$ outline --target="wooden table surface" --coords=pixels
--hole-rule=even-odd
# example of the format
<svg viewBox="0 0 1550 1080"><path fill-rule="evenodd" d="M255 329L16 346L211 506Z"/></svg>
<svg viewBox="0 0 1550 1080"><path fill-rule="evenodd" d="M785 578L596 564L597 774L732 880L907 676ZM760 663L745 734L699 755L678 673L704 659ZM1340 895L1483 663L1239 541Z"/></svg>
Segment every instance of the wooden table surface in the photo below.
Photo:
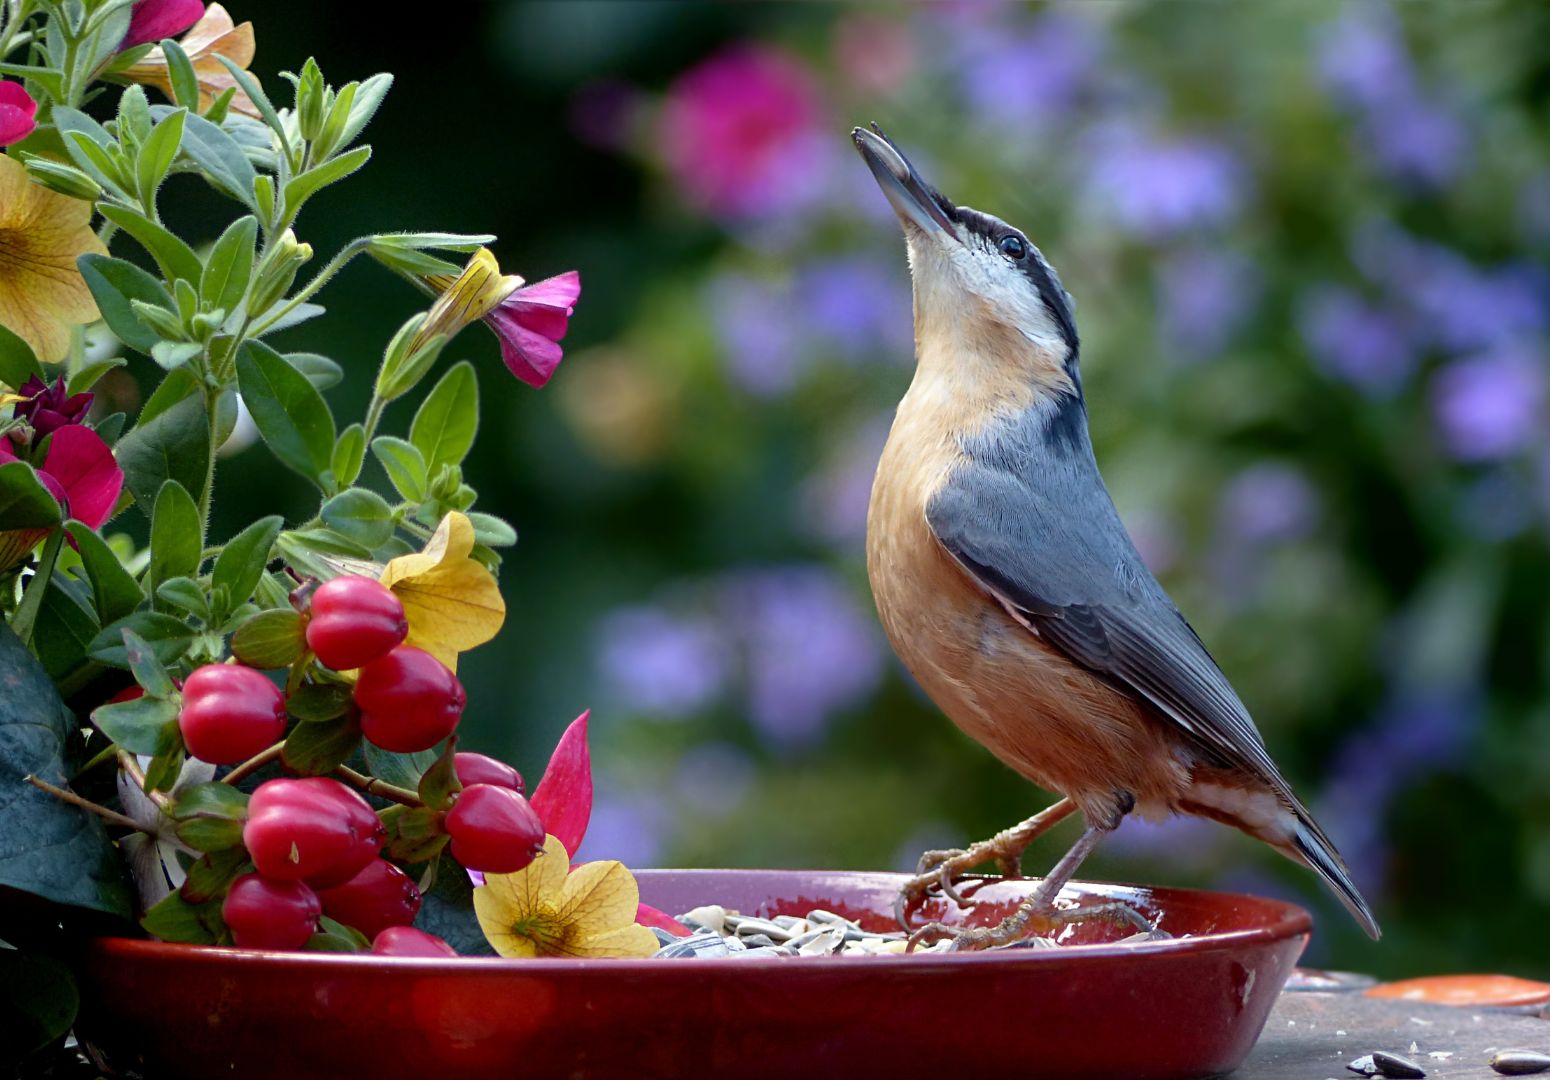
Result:
<svg viewBox="0 0 1550 1080"><path fill-rule="evenodd" d="M1233 1080L1354 1080L1358 1074L1346 1070L1348 1062L1377 1050L1398 1054L1425 1069L1428 1078L1443 1080L1501 1080L1487 1063L1496 1049L1528 1049L1550 1054L1550 1019L1540 1006L1514 1009L1453 1007L1367 997L1358 992L1288 991L1279 999L1249 1060L1231 1075Z"/></svg>

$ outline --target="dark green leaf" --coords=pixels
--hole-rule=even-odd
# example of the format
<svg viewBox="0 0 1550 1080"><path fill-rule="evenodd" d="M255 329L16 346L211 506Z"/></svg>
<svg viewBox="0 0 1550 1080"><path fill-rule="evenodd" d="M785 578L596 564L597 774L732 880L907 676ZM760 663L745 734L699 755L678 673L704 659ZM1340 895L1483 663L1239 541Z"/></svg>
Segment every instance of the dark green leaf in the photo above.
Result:
<svg viewBox="0 0 1550 1080"><path fill-rule="evenodd" d="M379 436L372 441L371 450L382 465L394 487L405 500L417 503L425 498L428 479L426 463L422 453L411 443L393 436Z"/></svg>
<svg viewBox="0 0 1550 1080"><path fill-rule="evenodd" d="M188 577L176 577L160 584L156 590L156 597L162 603L157 606L175 608L196 617L205 622L210 622L212 614L209 599L196 581Z"/></svg>
<svg viewBox="0 0 1550 1080"><path fill-rule="evenodd" d="M67 379L67 392L72 395L90 390L106 373L116 368L124 366L126 362L121 356L86 364Z"/></svg>
<svg viewBox="0 0 1550 1080"><path fill-rule="evenodd" d="M31 645L50 677L57 681L73 672L85 662L87 649L100 630L100 624L94 610L90 591L84 583L65 574L56 572L51 578L39 608L33 630Z"/></svg>
<svg viewBox="0 0 1550 1080"><path fill-rule="evenodd" d="M305 375L315 388L321 391L338 384L343 379L343 369L338 363L320 354L301 352L285 353L285 359L294 367Z"/></svg>
<svg viewBox="0 0 1550 1080"><path fill-rule="evenodd" d="M427 397L415 415L410 432L410 441L420 452L426 464L427 473L435 473L441 466L460 463L473 444L478 424L478 396L477 379L472 365L465 360L450 368Z"/></svg>
<svg viewBox="0 0 1550 1080"><path fill-rule="evenodd" d="M175 578L190 578L198 572L202 552L198 509L189 493L176 481L167 479L156 493L151 528L148 580L153 590L159 590L160 585Z"/></svg>
<svg viewBox="0 0 1550 1080"><path fill-rule="evenodd" d="M441 855L434 884L423 896L422 908L415 922L417 928L440 937L463 956L491 956L495 955L479 924L473 908L472 885L467 875L448 853Z"/></svg>
<svg viewBox="0 0 1550 1080"><path fill-rule="evenodd" d="M61 515L59 504L41 483L32 467L25 462L11 461L0 466L0 530L16 530L45 529L59 523Z"/></svg>
<svg viewBox="0 0 1550 1080"><path fill-rule="evenodd" d="M13 949L2 949L0 953L0 1064L16 1065L21 1058L61 1038L73 1025L79 1005L78 991L68 966L54 958Z"/></svg>
<svg viewBox="0 0 1550 1080"><path fill-rule="evenodd" d="M387 783L412 790L417 790L421 777L437 760L438 754L435 749L408 754L387 751L368 743L365 749L365 759L370 772Z"/></svg>
<svg viewBox="0 0 1550 1080"><path fill-rule="evenodd" d="M193 393L156 414L148 422L143 416L138 424L119 441L114 453L125 474L125 483L143 510L151 512L166 481L175 481L186 493L200 490L205 482L209 450L209 423L203 394ZM201 540L196 515L194 527L185 536L185 541L198 546Z"/></svg>
<svg viewBox="0 0 1550 1080"><path fill-rule="evenodd" d="M186 760L186 754L179 726L175 718L160 730L156 749L145 771L145 788L147 792L170 791L178 781Z"/></svg>
<svg viewBox="0 0 1550 1080"><path fill-rule="evenodd" d="M169 614L142 611L133 613L107 626L91 644L89 655L100 662L119 668L129 668L128 660L122 638L122 631L127 628L132 630L145 640L162 663L171 664L180 658L193 638L193 631L187 624Z"/></svg>
<svg viewBox="0 0 1550 1080"><path fill-rule="evenodd" d="M30 346L7 327L0 326L0 383L15 390L25 383L30 377L43 378L42 369Z"/></svg>
<svg viewBox="0 0 1550 1080"><path fill-rule="evenodd" d="M242 832L249 796L231 785L219 782L210 782L196 786L181 794L171 809L171 816L177 821L176 832L181 841L198 851L206 853L224 851L240 847Z"/></svg>
<svg viewBox="0 0 1550 1080"><path fill-rule="evenodd" d="M253 167L239 145L223 129L198 115L189 114L186 119L182 146L184 151L200 168L204 177L223 193L255 210L253 191L254 172Z"/></svg>
<svg viewBox="0 0 1550 1080"><path fill-rule="evenodd" d="M320 920L322 931L314 934L304 947L308 951L342 953L357 953L369 951L369 944L360 933L323 915Z"/></svg>
<svg viewBox="0 0 1550 1080"><path fill-rule="evenodd" d="M324 775L332 772L351 757L362 742L361 728L355 717L348 713L333 720L298 724L287 737L282 755L283 762L287 768L304 775Z"/></svg>
<svg viewBox="0 0 1550 1080"><path fill-rule="evenodd" d="M249 341L239 351L237 365L239 385L245 401L265 442L280 461L326 490L326 479L336 438L333 418L321 395L304 376L278 353L263 343Z"/></svg>
<svg viewBox="0 0 1550 1080"><path fill-rule="evenodd" d="M110 448L115 447L124 427L127 418L125 412L115 412L92 424L91 427Z"/></svg>
<svg viewBox="0 0 1550 1080"><path fill-rule="evenodd" d="M126 627L121 632L130 669L137 682L145 691L147 697L167 697L175 691L172 680L147 643L131 629Z"/></svg>
<svg viewBox="0 0 1550 1080"><path fill-rule="evenodd" d="M207 258L203 275L199 282L200 298L206 306L232 312L243 299L252 274L254 259L254 247L257 235L257 219L250 214L234 221L217 240Z"/></svg>
<svg viewBox="0 0 1550 1080"><path fill-rule="evenodd" d="M194 904L221 897L236 878L255 869L244 847L238 846L224 850L205 853L188 867L185 880L179 891L183 899Z"/></svg>
<svg viewBox="0 0 1550 1080"><path fill-rule="evenodd" d="M228 541L215 561L212 573L213 585L227 588L230 607L243 603L251 597L270 558L274 543L283 525L283 518L277 514L254 522Z"/></svg>
<svg viewBox="0 0 1550 1080"><path fill-rule="evenodd" d="M337 482L343 486L349 486L358 479L363 463L366 446L365 432L361 424L354 422L341 433L334 450L331 467Z"/></svg>
<svg viewBox="0 0 1550 1080"><path fill-rule="evenodd" d="M433 765L423 773L417 789L420 799L427 807L438 810L448 810L454 801L454 796L463 789L456 772L455 757L457 738L453 736L446 740L444 749Z"/></svg>
<svg viewBox="0 0 1550 1080"><path fill-rule="evenodd" d="M146 696L127 701L99 706L91 715L93 722L118 746L133 753L150 755L156 752L163 730L169 721L175 723L179 706L173 701Z"/></svg>
<svg viewBox="0 0 1550 1080"><path fill-rule="evenodd" d="M139 923L146 932L162 941L203 945L213 945L220 941L227 931L221 916L221 902L213 899L202 903L190 903L177 892L173 892L148 910Z"/></svg>
<svg viewBox="0 0 1550 1080"><path fill-rule="evenodd" d="M302 722L319 722L331 720L341 716L349 709L352 699L351 689L348 685L328 683L306 683L287 695L286 703L289 714Z"/></svg>
<svg viewBox="0 0 1550 1080"><path fill-rule="evenodd" d="M142 245L154 258L164 277L170 280L182 279L197 283L201 273L201 265L193 250L183 240L137 211L120 204L102 203L98 208L105 218L117 225Z"/></svg>
<svg viewBox="0 0 1550 1080"><path fill-rule="evenodd" d="M387 831L386 847L389 856L395 860L413 863L427 862L437 856L450 839L442 829L443 813L430 808L394 806L380 814Z"/></svg>
<svg viewBox="0 0 1550 1080"><path fill-rule="evenodd" d="M241 624L232 635L230 645L233 654L243 663L259 669L275 669L288 667L299 658L305 647L305 641L301 616L290 608L274 608L257 612Z"/></svg>
<svg viewBox="0 0 1550 1080"><path fill-rule="evenodd" d="M325 502L321 510L321 518L331 528L369 550L383 543L392 536L394 528L391 509L382 497L367 489L353 488L342 492Z"/></svg>
<svg viewBox="0 0 1550 1080"><path fill-rule="evenodd" d="M132 263L106 256L89 253L80 256L77 265L96 302L102 317L112 332L128 346L148 355L161 336L145 324L131 307L131 300L138 300L175 314L176 307L171 296L158 280Z"/></svg>
<svg viewBox="0 0 1550 1080"><path fill-rule="evenodd" d="M81 522L71 521L67 526L76 545L92 587L96 612L101 623L110 623L132 612L144 600L144 595L134 577L122 565L108 544L95 532Z"/></svg>
<svg viewBox="0 0 1550 1080"><path fill-rule="evenodd" d="M286 207L294 215L310 197L323 188L343 179L363 166L371 157L371 147L362 146L345 153L299 175L285 185L283 195Z"/></svg>

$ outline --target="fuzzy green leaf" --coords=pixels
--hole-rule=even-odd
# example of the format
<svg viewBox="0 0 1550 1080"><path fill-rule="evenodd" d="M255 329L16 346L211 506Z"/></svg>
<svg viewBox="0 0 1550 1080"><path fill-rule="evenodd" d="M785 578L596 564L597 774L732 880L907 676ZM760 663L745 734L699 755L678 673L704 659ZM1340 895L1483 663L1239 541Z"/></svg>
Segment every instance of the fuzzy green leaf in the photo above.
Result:
<svg viewBox="0 0 1550 1080"><path fill-rule="evenodd" d="M302 373L292 366L278 353L263 343L249 341L238 352L237 369L240 390L264 441L281 462L326 490L336 432L331 412L320 394Z"/></svg>
<svg viewBox="0 0 1550 1080"><path fill-rule="evenodd" d="M262 669L276 669L288 667L300 657L305 647L302 617L294 610L287 608L274 608L257 612L241 624L231 636L230 646L233 653L243 664Z"/></svg>

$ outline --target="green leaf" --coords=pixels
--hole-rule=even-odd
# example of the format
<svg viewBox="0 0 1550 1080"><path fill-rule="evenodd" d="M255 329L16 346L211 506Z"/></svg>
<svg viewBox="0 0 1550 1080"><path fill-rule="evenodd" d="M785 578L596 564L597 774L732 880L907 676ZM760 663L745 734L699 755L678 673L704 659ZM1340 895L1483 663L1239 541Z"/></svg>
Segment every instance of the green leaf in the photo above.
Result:
<svg viewBox="0 0 1550 1080"><path fill-rule="evenodd" d="M58 503L42 484L32 466L22 461L10 461L0 466L0 530L46 529L60 523L61 511Z"/></svg>
<svg viewBox="0 0 1550 1080"><path fill-rule="evenodd" d="M299 175L284 186L283 197L288 211L294 215L307 200L323 188L345 178L363 166L371 157L371 147L362 146L345 153Z"/></svg>
<svg viewBox="0 0 1550 1080"><path fill-rule="evenodd" d="M348 119L335 142L335 146L346 146L353 142L374 116L393 82L393 75L386 73L378 73L362 81L354 97Z"/></svg>
<svg viewBox="0 0 1550 1080"><path fill-rule="evenodd" d="M370 950L370 943L362 933L325 915L319 918L322 932L310 939L306 947L309 951L327 951L366 952Z"/></svg>
<svg viewBox="0 0 1550 1080"><path fill-rule="evenodd" d="M73 1026L79 1005L79 993L69 968L57 959L16 949L2 949L0 953L0 1063L15 1067L26 1056L60 1039Z"/></svg>
<svg viewBox="0 0 1550 1080"><path fill-rule="evenodd" d="M224 55L217 53L216 57L227 69L237 84L255 105L264 121L280 140L284 153L288 156L290 152L287 130L268 96L257 79L237 64Z"/></svg>
<svg viewBox="0 0 1550 1080"><path fill-rule="evenodd" d="M125 365L125 361L121 356L86 364L67 378L67 392L72 395L90 390L107 372Z"/></svg>
<svg viewBox="0 0 1550 1080"><path fill-rule="evenodd" d="M129 668L128 657L123 643L122 632L126 627L142 637L163 664L172 664L180 658L193 638L194 632L186 623L166 613L142 611L133 613L105 627L91 644L88 654L99 662L121 668Z"/></svg>
<svg viewBox="0 0 1550 1080"><path fill-rule="evenodd" d="M131 307L131 300L139 300L175 315L176 307L171 296L159 281L132 263L111 257L88 253L79 257L77 264L105 322L115 335L128 346L146 355L161 337L143 322Z"/></svg>
<svg viewBox="0 0 1550 1080"><path fill-rule="evenodd" d="M70 521L67 526L79 553L92 588L96 612L101 623L110 623L135 610L144 599L144 594L132 575L124 567L107 543L100 535L79 521Z"/></svg>
<svg viewBox="0 0 1550 1080"><path fill-rule="evenodd" d="M412 863L426 862L435 858L451 839L442 829L442 813L427 807L408 808L400 805L389 808L380 815L386 828L386 846L388 854L392 859Z"/></svg>
<svg viewBox="0 0 1550 1080"><path fill-rule="evenodd" d="M161 729L155 751L145 770L145 783L144 788L145 792L170 791L179 779L186 760L186 753L178 723L175 718Z"/></svg>
<svg viewBox="0 0 1550 1080"><path fill-rule="evenodd" d="M200 297L205 306L233 311L244 297L253 270L254 249L258 228L256 217L247 215L233 222L216 241L207 259L199 285Z"/></svg>
<svg viewBox="0 0 1550 1080"><path fill-rule="evenodd" d="M439 755L434 749L408 754L385 751L368 742L364 751L366 763L371 773L389 784L417 791L421 777L436 761Z"/></svg>
<svg viewBox="0 0 1550 1080"><path fill-rule="evenodd" d="M136 180L142 203L148 206L152 205L157 191L177 155L183 134L186 112L180 109L164 117L155 127L140 149L136 162Z"/></svg>
<svg viewBox="0 0 1550 1080"><path fill-rule="evenodd" d="M457 775L455 765L456 735L447 739L443 751L434 764L424 772L417 788L421 800L427 807L438 810L450 809L456 794L463 789Z"/></svg>
<svg viewBox="0 0 1550 1080"><path fill-rule="evenodd" d="M253 194L254 168L234 139L220 127L198 115L190 113L186 118L182 147L185 154L198 165L203 176L221 192L256 211Z"/></svg>
<svg viewBox="0 0 1550 1080"><path fill-rule="evenodd" d="M344 715L352 701L351 687L335 683L307 683L290 692L286 699L287 709L291 716L305 723L329 721Z"/></svg>
<svg viewBox="0 0 1550 1080"><path fill-rule="evenodd" d="M284 353L285 359L294 367L305 375L315 388L321 391L338 384L343 379L343 369L338 363L322 355L303 352Z"/></svg>
<svg viewBox="0 0 1550 1080"><path fill-rule="evenodd" d="M283 532L275 543L283 559L304 576L308 575L326 580L338 575L338 569L327 564L318 556L325 555L357 559L370 559L370 551L330 529L316 528Z"/></svg>
<svg viewBox="0 0 1550 1080"><path fill-rule="evenodd" d="M123 749L136 754L154 754L160 745L163 730L169 722L175 724L178 711L178 704L171 700L147 695L132 700L100 706L91 713L92 721L116 744Z"/></svg>
<svg viewBox="0 0 1550 1080"><path fill-rule="evenodd" d="M441 856L433 886L423 896L422 907L415 924L418 928L442 938L460 954L467 956L491 956L495 955L478 922L472 904L472 884L468 876L448 853Z"/></svg>
<svg viewBox="0 0 1550 1080"><path fill-rule="evenodd" d="M332 720L298 724L287 737L282 754L282 760L287 768L303 775L326 775L348 760L362 743L362 735L358 721L354 715L347 713Z"/></svg>
<svg viewBox="0 0 1550 1080"><path fill-rule="evenodd" d="M326 402L303 374L289 364L280 354L261 342L249 341L238 352L237 369L240 390L264 441L282 463L327 490L327 475L336 438L334 422Z"/></svg>
<svg viewBox="0 0 1550 1080"><path fill-rule="evenodd" d="M386 472L390 481L401 497L410 502L418 503L425 498L428 479L428 472L425 460L419 449L409 442L392 436L379 436L372 441L371 450Z"/></svg>
<svg viewBox="0 0 1550 1080"><path fill-rule="evenodd" d="M176 831L180 840L195 850L206 853L225 851L241 846L242 828L250 796L231 785L219 782L208 782L188 789L173 804L170 813L177 822Z"/></svg>
<svg viewBox="0 0 1550 1080"><path fill-rule="evenodd" d="M195 392L157 413L148 422L143 414L138 425L121 439L115 449L115 456L125 475L125 484L144 511L153 507L164 484L173 480L186 492L200 490L206 479L209 450L209 423L203 394ZM194 528L184 536L188 542L199 544L200 538L196 512Z"/></svg>
<svg viewBox="0 0 1550 1080"><path fill-rule="evenodd" d="M231 651L243 664L260 669L275 669L288 667L300 657L305 648L303 624L300 614L289 608L274 608L260 611L245 620L232 635L230 642Z"/></svg>
<svg viewBox="0 0 1550 1080"><path fill-rule="evenodd" d="M152 346L151 353L152 359L162 368L169 371L185 365L203 352L203 347L197 343L162 340Z"/></svg>
<svg viewBox="0 0 1550 1080"><path fill-rule="evenodd" d="M199 105L199 83L193 64L185 51L178 42L171 39L163 39L160 43L167 65L173 100L186 109L197 112Z"/></svg>
<svg viewBox="0 0 1550 1080"><path fill-rule="evenodd" d="M274 542L283 525L283 518L277 514L257 520L227 542L215 562L212 572L212 584L217 587L223 586L228 590L229 604L233 607L247 601L252 595L270 559Z"/></svg>
<svg viewBox="0 0 1550 1080"><path fill-rule="evenodd" d="M366 443L364 428L357 422L344 429L336 443L331 461L331 468L338 483L344 486L352 485L358 478L363 465Z"/></svg>
<svg viewBox="0 0 1550 1080"><path fill-rule="evenodd" d="M516 530L508 523L502 519L490 514L479 512L468 512L467 516L472 524L477 542L492 547L501 547L514 545L518 538Z"/></svg>
<svg viewBox="0 0 1550 1080"><path fill-rule="evenodd" d="M4 672L6 692L0 696L0 776L13 778L0 802L0 885L58 903L130 918L131 896L120 857L96 815L16 780L29 774L64 788L79 765L65 754L78 725L72 713L65 707L47 674L9 627L0 622L0 672Z"/></svg>
<svg viewBox="0 0 1550 1080"><path fill-rule="evenodd" d="M213 899L202 903L192 903L174 891L149 909L140 920L141 927L152 936L167 942L203 945L214 945L224 937L227 931L221 916L221 901Z"/></svg>
<svg viewBox="0 0 1550 1080"><path fill-rule="evenodd" d="M179 576L161 583L156 590L156 596L166 606L176 608L196 617L207 623L211 621L212 614L209 599L196 581L189 577Z"/></svg>
<svg viewBox="0 0 1550 1080"><path fill-rule="evenodd" d="M230 884L237 878L255 869L245 849L239 846L225 850L205 853L188 867L185 880L178 893L186 901L197 904L213 899L223 897Z"/></svg>
<svg viewBox="0 0 1550 1080"><path fill-rule="evenodd" d="M155 497L150 536L150 553L148 581L153 591L159 590L161 584L179 577L189 578L197 574L202 552L198 509L189 493L176 480L167 480L161 486Z"/></svg>
<svg viewBox="0 0 1550 1080"><path fill-rule="evenodd" d="M57 681L74 672L86 662L86 650L100 630L100 623L94 610L90 591L84 583L63 573L56 573L51 576L34 624L31 646L51 678Z"/></svg>
<svg viewBox="0 0 1550 1080"><path fill-rule="evenodd" d="M10 329L0 325L0 382L13 390L17 389L31 377L43 378L42 368L30 346Z"/></svg>
<svg viewBox="0 0 1550 1080"><path fill-rule="evenodd" d="M121 631L125 646L127 662L136 681L144 690L148 697L167 698L176 691L171 678L148 644L131 629L126 628Z"/></svg>
<svg viewBox="0 0 1550 1080"><path fill-rule="evenodd" d="M369 550L383 543L393 535L394 527L391 508L381 496L367 489L353 488L342 492L326 501L321 510L321 516L326 525Z"/></svg>
<svg viewBox="0 0 1550 1080"><path fill-rule="evenodd" d="M115 412L90 425L103 441L111 448L115 446L123 430L127 417L124 412Z"/></svg>
<svg viewBox="0 0 1550 1080"><path fill-rule="evenodd" d="M197 283L201 273L201 266L198 258L186 242L157 223L150 220L138 211L120 204L102 203L97 207L100 213L141 244L155 260L164 277L170 280L182 279Z"/></svg>
<svg viewBox="0 0 1550 1080"><path fill-rule="evenodd" d="M421 405L411 425L410 441L420 452L430 473L447 464L459 464L472 446L477 431L479 406L477 380L472 364L462 361L450 368Z"/></svg>

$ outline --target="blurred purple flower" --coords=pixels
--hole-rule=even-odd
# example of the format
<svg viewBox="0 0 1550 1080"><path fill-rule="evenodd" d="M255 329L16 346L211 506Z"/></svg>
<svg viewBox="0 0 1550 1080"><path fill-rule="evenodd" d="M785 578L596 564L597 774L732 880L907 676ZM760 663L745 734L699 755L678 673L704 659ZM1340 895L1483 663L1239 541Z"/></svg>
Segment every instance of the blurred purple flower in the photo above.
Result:
<svg viewBox="0 0 1550 1080"><path fill-rule="evenodd" d="M658 140L665 163L687 201L715 217L732 220L785 215L806 205L822 193L832 139L822 112L819 88L810 71L792 56L760 45L742 44L720 51L682 74L669 89L661 111Z"/></svg>
<svg viewBox="0 0 1550 1080"><path fill-rule="evenodd" d="M1245 323L1260 295L1259 273L1251 261L1239 253L1219 248L1189 248L1170 253L1163 261L1154 279L1162 334L1168 345L1172 361L1184 363L1207 358L1221 351L1239 328Z"/></svg>
<svg viewBox="0 0 1550 1080"><path fill-rule="evenodd" d="M1171 867L1200 868L1215 861L1227 833L1220 825L1202 818L1187 816L1173 816L1158 823L1131 814L1105 843L1104 852L1131 858L1165 862Z"/></svg>
<svg viewBox="0 0 1550 1080"><path fill-rule="evenodd" d="M1397 392L1415 369L1417 358L1411 330L1397 313L1366 301L1350 289L1337 286L1323 286L1311 291L1301 306L1299 322L1301 334L1315 364L1334 377L1351 384L1372 396L1387 397Z"/></svg>
<svg viewBox="0 0 1550 1080"><path fill-rule="evenodd" d="M1177 527L1167 514L1144 509L1126 513L1124 517L1126 526L1138 551L1149 570L1155 575L1163 575L1176 564L1181 553L1181 545Z"/></svg>
<svg viewBox="0 0 1550 1080"><path fill-rule="evenodd" d="M911 293L905 279L864 257L841 257L812 262L800 269L791 311L798 311L809 328L833 343L846 359L880 356L895 360L908 360L912 353Z"/></svg>
<svg viewBox="0 0 1550 1080"><path fill-rule="evenodd" d="M1260 462L1240 470L1229 483L1221 499L1220 515L1224 528L1237 539L1251 543L1270 543L1290 541L1303 537L1316 525L1320 514L1318 495L1301 470L1288 464L1276 462Z"/></svg>
<svg viewBox="0 0 1550 1080"><path fill-rule="evenodd" d="M728 624L741 630L746 650L747 704L751 723L760 736L776 748L796 748L817 742L835 713L856 704L875 688L883 673L883 652L871 614L863 611L854 594L834 572L820 566L794 565L732 574L723 582L722 597Z"/></svg>
<svg viewBox="0 0 1550 1080"><path fill-rule="evenodd" d="M1124 231L1151 241L1182 232L1221 224L1236 215L1246 197L1247 175L1236 155L1225 144L1203 136L1165 136L1124 120L1097 129L1088 148L1086 195L1093 213Z"/></svg>
<svg viewBox="0 0 1550 1080"><path fill-rule="evenodd" d="M1452 110L1436 100L1415 100L1396 103L1365 118L1363 125L1370 146L1384 172L1396 179L1434 188L1444 186L1460 172L1468 158L1469 141L1463 122Z"/></svg>
<svg viewBox="0 0 1550 1080"><path fill-rule="evenodd" d="M666 719L678 719L708 707L723 693L730 675L731 657L719 629L709 619L677 615L658 607L640 606L617 609L605 617L598 633L599 670L609 691L620 703L633 710Z"/></svg>
<svg viewBox="0 0 1550 1080"><path fill-rule="evenodd" d="M1492 460L1514 454L1543 439L1547 390L1545 355L1536 349L1505 347L1489 353L1454 361L1435 374L1430 388L1434 416L1444 443L1456 458L1466 461Z"/></svg>
<svg viewBox="0 0 1550 1080"><path fill-rule="evenodd" d="M864 538L872 482L891 424L892 416L880 416L868 422L853 433L830 462L804 481L797 504L800 528L804 533L838 545L858 545Z"/></svg>
<svg viewBox="0 0 1550 1080"><path fill-rule="evenodd" d="M629 794L596 795L585 836L573 859L573 864L604 859L619 860L633 869L652 866L659 861L666 846L670 842L674 817L668 804L661 796L644 791ZM618 786L599 784L599 792Z"/></svg>
<svg viewBox="0 0 1550 1080"><path fill-rule="evenodd" d="M1340 17L1321 31L1316 42L1317 68L1326 86L1346 103L1366 108L1378 108L1388 102L1409 98L1415 92L1415 76L1409 53L1401 37L1397 21L1389 6L1379 3L1350 4Z"/></svg>
<svg viewBox="0 0 1550 1080"><path fill-rule="evenodd" d="M694 810L704 815L722 815L736 808L743 800L757 779L757 766L746 750L727 742L706 742L690 748L682 754L678 760L673 786L676 796Z"/></svg>
<svg viewBox="0 0 1550 1080"><path fill-rule="evenodd" d="M945 40L957 44L950 69L960 75L966 103L973 115L987 122L1012 124L1022 128L1048 123L1068 111L1103 51L1098 22L1058 8L1048 8L1027 27L981 25L963 28Z"/></svg>
<svg viewBox="0 0 1550 1080"><path fill-rule="evenodd" d="M913 873L917 868L921 855L928 850L947 850L964 846L968 838L943 820L929 820L915 826L897 845L888 867L899 872Z"/></svg>
<svg viewBox="0 0 1550 1080"><path fill-rule="evenodd" d="M724 274L712 280L706 304L725 355L729 375L742 390L761 398L777 397L791 390L812 360L802 336L800 322L792 317L792 301L788 287L738 274Z"/></svg>

